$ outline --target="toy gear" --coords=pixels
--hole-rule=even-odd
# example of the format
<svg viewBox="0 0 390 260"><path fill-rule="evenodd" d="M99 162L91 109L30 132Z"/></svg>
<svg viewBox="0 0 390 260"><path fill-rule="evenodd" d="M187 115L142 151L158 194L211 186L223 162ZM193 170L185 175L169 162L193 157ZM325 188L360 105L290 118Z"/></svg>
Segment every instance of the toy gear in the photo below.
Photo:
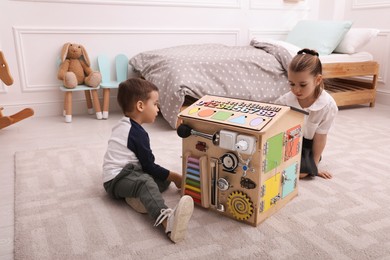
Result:
<svg viewBox="0 0 390 260"><path fill-rule="evenodd" d="M239 220L246 220L250 218L253 213L253 204L248 196L244 193L240 191L233 191L229 196L227 200L227 205L229 210L234 217Z"/></svg>

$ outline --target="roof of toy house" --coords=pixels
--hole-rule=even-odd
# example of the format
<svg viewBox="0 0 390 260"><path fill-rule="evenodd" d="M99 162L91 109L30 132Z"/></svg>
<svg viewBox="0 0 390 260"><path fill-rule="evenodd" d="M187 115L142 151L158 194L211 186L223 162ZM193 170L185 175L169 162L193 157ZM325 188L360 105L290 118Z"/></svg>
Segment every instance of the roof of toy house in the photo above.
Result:
<svg viewBox="0 0 390 260"><path fill-rule="evenodd" d="M185 119L189 119L212 122L220 124L234 126L259 131L263 130L267 125L269 126L287 114L287 113L296 112L305 114L306 112L302 110L285 106L259 102L215 96L206 95L188 107L179 114L179 117Z"/></svg>

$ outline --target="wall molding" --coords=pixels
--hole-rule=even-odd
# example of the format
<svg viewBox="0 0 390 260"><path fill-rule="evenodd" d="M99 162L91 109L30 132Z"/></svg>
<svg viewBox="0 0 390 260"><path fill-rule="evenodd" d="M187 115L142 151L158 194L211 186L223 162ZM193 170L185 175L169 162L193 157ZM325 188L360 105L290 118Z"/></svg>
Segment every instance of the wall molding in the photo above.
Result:
<svg viewBox="0 0 390 260"><path fill-rule="evenodd" d="M5 84L0 80L0 93L7 93L7 89ZM2 50L1 45L0 43L0 50Z"/></svg>
<svg viewBox="0 0 390 260"><path fill-rule="evenodd" d="M385 38L385 44L384 44L386 47L384 51L383 49L383 55L381 55L382 59L380 62L380 71L378 79L379 82L385 84L388 82L389 73L390 69L389 67L389 63L388 59L390 58L390 30L380 30L379 35L378 33L377 37L381 37Z"/></svg>
<svg viewBox="0 0 390 260"><path fill-rule="evenodd" d="M310 8L306 0L303 0L296 3L290 3L282 1L270 0L250 0L249 7L251 9L272 10L295 10L293 11L299 10L308 11L311 9Z"/></svg>
<svg viewBox="0 0 390 260"><path fill-rule="evenodd" d="M222 8L241 8L241 0L12 0L12 1L35 2L61 3L72 4L79 4L102 5L122 5L145 6L160 6L183 7L199 7Z"/></svg>
<svg viewBox="0 0 390 260"><path fill-rule="evenodd" d="M60 27L56 28L48 27L25 27L13 26L13 33L15 40L15 47L20 79L22 93L23 92L58 91L58 83L44 83L34 84L30 83L31 76L28 72L27 65L27 51L26 46L33 43L29 42L28 44L24 38L30 35L46 37L49 35L53 36L58 35L79 35L85 37L92 36L90 37L116 35L128 35L135 36L150 35L158 37L172 35L179 37L189 35L194 37L198 36L217 35L227 36L231 37L232 41L237 45L240 37L240 29L211 29L193 28L179 29L173 28L169 29L163 28L146 29L128 28L82 28Z"/></svg>
<svg viewBox="0 0 390 260"><path fill-rule="evenodd" d="M248 33L249 41L253 39L254 37L258 37L269 38L277 40L281 40L286 38L289 31L287 30L265 30L249 29Z"/></svg>
<svg viewBox="0 0 390 260"><path fill-rule="evenodd" d="M354 0L352 4L352 9L359 9L376 8L383 8L390 7L390 0Z"/></svg>
<svg viewBox="0 0 390 260"><path fill-rule="evenodd" d="M202 28L141 28L125 28L97 27L35 27L31 27L13 26L13 31L19 35L26 34L227 34L236 35L238 39L240 29L229 29L223 28L220 29L216 28L212 29Z"/></svg>
<svg viewBox="0 0 390 260"><path fill-rule="evenodd" d="M2 82L0 82L0 93L7 93L7 91L5 87L5 84Z"/></svg>

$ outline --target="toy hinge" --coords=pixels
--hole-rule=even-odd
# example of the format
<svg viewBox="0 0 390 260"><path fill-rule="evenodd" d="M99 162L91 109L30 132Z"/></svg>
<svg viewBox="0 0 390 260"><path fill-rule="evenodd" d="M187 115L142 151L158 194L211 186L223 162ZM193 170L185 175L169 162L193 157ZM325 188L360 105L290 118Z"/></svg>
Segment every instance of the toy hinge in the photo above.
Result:
<svg viewBox="0 0 390 260"><path fill-rule="evenodd" d="M264 201L262 200L259 205L259 212L263 212L264 208Z"/></svg>
<svg viewBox="0 0 390 260"><path fill-rule="evenodd" d="M276 204L278 200L279 201L281 198L280 194L277 195L270 200L271 205Z"/></svg>
<svg viewBox="0 0 390 260"><path fill-rule="evenodd" d="M263 172L265 172L267 168L267 165L268 163L266 158L263 162L262 169Z"/></svg>
<svg viewBox="0 0 390 260"><path fill-rule="evenodd" d="M260 197L263 197L265 194L266 186L264 185L263 184L260 188Z"/></svg>
<svg viewBox="0 0 390 260"><path fill-rule="evenodd" d="M263 146L263 155L266 155L268 152L268 147L269 145L267 141Z"/></svg>

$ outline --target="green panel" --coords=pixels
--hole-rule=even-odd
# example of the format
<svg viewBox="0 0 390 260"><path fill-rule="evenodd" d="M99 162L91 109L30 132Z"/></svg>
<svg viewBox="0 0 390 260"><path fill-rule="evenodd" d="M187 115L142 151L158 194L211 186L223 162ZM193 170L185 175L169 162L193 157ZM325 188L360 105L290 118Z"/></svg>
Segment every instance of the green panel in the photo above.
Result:
<svg viewBox="0 0 390 260"><path fill-rule="evenodd" d="M284 133L281 133L277 135L272 137L267 140L268 146L267 153L265 157L266 159L266 166L265 171L266 173L271 170L279 166L282 160L283 142Z"/></svg>

